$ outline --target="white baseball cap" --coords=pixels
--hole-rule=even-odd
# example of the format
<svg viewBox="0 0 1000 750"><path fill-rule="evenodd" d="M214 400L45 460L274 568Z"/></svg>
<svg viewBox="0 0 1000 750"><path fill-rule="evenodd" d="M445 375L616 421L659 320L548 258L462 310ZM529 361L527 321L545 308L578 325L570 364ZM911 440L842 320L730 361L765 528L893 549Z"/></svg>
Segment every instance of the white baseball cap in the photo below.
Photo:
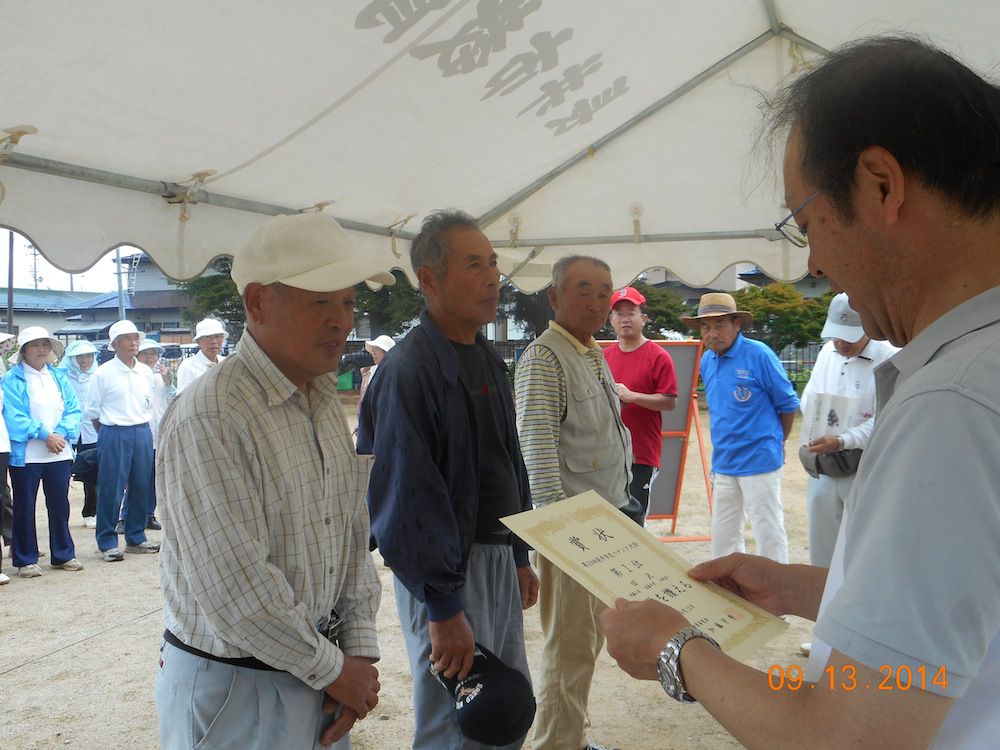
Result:
<svg viewBox="0 0 1000 750"><path fill-rule="evenodd" d="M365 342L365 349L370 353L372 353L372 348L376 347L385 352L387 352L395 346L395 341L387 335L383 334L371 340Z"/></svg>
<svg viewBox="0 0 1000 750"><path fill-rule="evenodd" d="M63 343L51 335L44 327L38 326L30 326L21 330L18 335L17 342L18 349L17 360L19 362L23 361L21 351L26 344L38 340L46 339L50 342L51 350L48 360L49 364L53 364L63 353L65 347Z"/></svg>
<svg viewBox="0 0 1000 750"><path fill-rule="evenodd" d="M106 348L109 351L113 351L113 344L118 336L136 333L139 335L140 345L146 336L144 332L138 331L134 323L128 320L120 320L110 326L109 333L109 342Z"/></svg>
<svg viewBox="0 0 1000 750"><path fill-rule="evenodd" d="M862 326L860 315L850 307L847 293L840 293L833 298L830 304L826 322L821 333L821 337L837 339L851 343L856 343L866 335Z"/></svg>
<svg viewBox="0 0 1000 750"><path fill-rule="evenodd" d="M228 339L228 334L223 323L218 320L210 318L206 318L197 323L194 337L194 341L206 336L222 335L224 341Z"/></svg>
<svg viewBox="0 0 1000 750"><path fill-rule="evenodd" d="M393 265L387 253L357 253L347 234L333 218L318 211L288 216L280 215L271 219L255 232L245 247L234 256L231 275L241 295L249 283L269 284L277 282L308 291L327 292L350 288L365 280L391 286L396 280L388 271Z"/></svg>

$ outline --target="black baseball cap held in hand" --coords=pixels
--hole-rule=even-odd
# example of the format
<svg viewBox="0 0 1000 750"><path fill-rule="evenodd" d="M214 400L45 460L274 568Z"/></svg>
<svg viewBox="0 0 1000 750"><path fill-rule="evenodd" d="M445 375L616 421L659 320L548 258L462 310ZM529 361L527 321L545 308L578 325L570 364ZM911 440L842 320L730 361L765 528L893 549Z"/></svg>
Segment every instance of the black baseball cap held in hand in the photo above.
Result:
<svg viewBox="0 0 1000 750"><path fill-rule="evenodd" d="M534 719L536 705L530 682L522 672L508 666L490 651L476 642L472 669L465 679L448 678L430 668L431 673L449 692L454 698L459 727L465 737L485 745L500 746L512 743L526 735Z"/></svg>

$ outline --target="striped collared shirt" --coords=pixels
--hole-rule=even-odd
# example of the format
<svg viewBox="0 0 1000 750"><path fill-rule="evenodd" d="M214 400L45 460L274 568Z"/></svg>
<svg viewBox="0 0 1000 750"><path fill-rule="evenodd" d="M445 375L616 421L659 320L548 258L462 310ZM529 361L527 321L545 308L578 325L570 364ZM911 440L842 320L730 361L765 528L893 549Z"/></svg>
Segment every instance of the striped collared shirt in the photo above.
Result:
<svg viewBox="0 0 1000 750"><path fill-rule="evenodd" d="M340 677L344 654L378 659L375 620L381 589L368 547L369 521L365 498L371 457L355 455L332 373L311 381L308 397L284 376L247 331L241 339L237 353L195 381L170 407L163 419L159 437L156 478L164 531L160 560L160 579L165 598L165 626L185 644L221 657L253 657L295 676L319 690ZM338 649L316 630L334 606L345 621Z"/></svg>

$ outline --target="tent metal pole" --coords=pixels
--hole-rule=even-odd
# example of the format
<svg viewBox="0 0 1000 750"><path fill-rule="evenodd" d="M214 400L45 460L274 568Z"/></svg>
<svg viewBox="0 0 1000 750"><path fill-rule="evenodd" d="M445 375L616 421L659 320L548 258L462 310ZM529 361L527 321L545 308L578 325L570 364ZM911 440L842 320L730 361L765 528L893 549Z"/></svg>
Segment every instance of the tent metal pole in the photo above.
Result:
<svg viewBox="0 0 1000 750"><path fill-rule="evenodd" d="M779 233L772 229L752 229L748 230L716 231L677 233L646 234L640 236L641 243L689 242L748 239L765 239L771 241L782 239ZM524 247L532 246L534 255L545 247L584 245L636 245L635 235L624 235L520 239L518 245ZM491 242L494 248L503 249L510 249L508 240L496 240Z"/></svg>
<svg viewBox="0 0 1000 750"><path fill-rule="evenodd" d="M177 183L146 179L13 152L7 159L4 166L35 172L70 178L115 188L157 195L169 201L179 201L189 188ZM198 189L191 196L190 203L200 203L247 212L271 216L298 213L300 209L249 200ZM342 227L349 230L384 236L392 236L390 228L335 217ZM417 235L409 232L397 232L398 237L411 240Z"/></svg>
<svg viewBox="0 0 1000 750"><path fill-rule="evenodd" d="M763 0L763 4L768 17L770 28L774 35L780 35L782 28L782 24L779 17L773 0Z"/></svg>
<svg viewBox="0 0 1000 750"><path fill-rule="evenodd" d="M769 29L757 37L712 65L590 145L485 213L479 219L480 228L487 227L511 209L576 165L653 115L732 64L773 38L775 34Z"/></svg>

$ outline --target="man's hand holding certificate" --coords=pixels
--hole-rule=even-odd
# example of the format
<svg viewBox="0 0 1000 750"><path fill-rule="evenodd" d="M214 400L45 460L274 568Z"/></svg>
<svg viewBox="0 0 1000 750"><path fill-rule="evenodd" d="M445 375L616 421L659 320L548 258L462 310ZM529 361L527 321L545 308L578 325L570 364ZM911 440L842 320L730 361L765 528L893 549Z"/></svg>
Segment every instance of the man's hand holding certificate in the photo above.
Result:
<svg viewBox="0 0 1000 750"><path fill-rule="evenodd" d="M657 600L677 610L692 624L714 638L725 652L738 659L744 659L788 626L783 621L737 595L714 584L695 581L686 574L690 565L594 492L587 492L542 508L500 519L514 532L607 605L614 608L619 598L632 601Z"/></svg>

